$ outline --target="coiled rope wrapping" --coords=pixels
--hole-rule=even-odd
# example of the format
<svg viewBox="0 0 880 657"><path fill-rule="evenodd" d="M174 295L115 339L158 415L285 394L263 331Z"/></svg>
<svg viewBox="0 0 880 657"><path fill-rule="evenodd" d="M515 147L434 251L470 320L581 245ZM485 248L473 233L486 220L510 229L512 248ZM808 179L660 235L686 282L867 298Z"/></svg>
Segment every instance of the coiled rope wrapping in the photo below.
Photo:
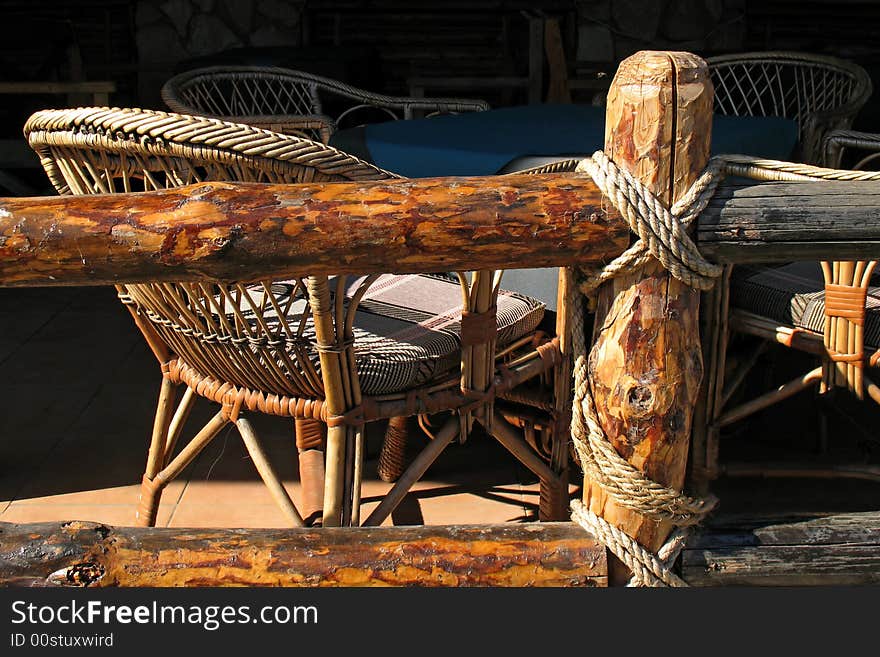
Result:
<svg viewBox="0 0 880 657"><path fill-rule="evenodd" d="M572 292L572 347L574 355L574 400L572 412L571 435L585 474L618 504L656 521L669 521L677 527L655 556L632 538L576 501L572 505L572 519L604 543L633 573L629 586L688 586L671 569L686 540L688 528L699 523L717 504L717 498L694 499L651 480L619 455L602 430L590 390L587 364L588 346L586 341L583 310L579 305L604 282L633 271L655 257L678 281L701 290L710 289L721 272L721 267L705 260L687 233L687 229L705 208L725 174L767 181L839 180L852 181L880 180L880 172L845 171L738 155L714 157L686 194L669 210L642 184L627 172L620 169L600 150L591 157L581 161L575 170L587 173L625 219L639 239L620 256L600 270L581 270L585 278Z"/></svg>

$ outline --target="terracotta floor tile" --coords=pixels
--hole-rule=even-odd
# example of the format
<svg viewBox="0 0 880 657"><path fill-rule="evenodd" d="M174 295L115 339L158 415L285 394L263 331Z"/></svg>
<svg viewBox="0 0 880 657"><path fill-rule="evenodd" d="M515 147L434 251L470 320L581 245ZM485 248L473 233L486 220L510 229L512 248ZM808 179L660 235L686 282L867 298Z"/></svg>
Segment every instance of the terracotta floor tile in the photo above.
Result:
<svg viewBox="0 0 880 657"><path fill-rule="evenodd" d="M382 525L443 524L449 522L459 523L494 522L523 519L526 513L520 489L518 484L500 484L496 486L486 483L479 487L463 486L442 481L424 480L416 483L391 516ZM366 519L392 485L376 480L366 480L362 487L362 518Z"/></svg>
<svg viewBox="0 0 880 657"><path fill-rule="evenodd" d="M136 339L143 339L128 332L120 334L114 327L102 327L85 313L82 320L88 328L80 327L78 331L69 321L65 323L60 314L46 324L46 330L39 332L8 357L3 364L15 374L15 381L31 383L68 381L74 385L101 381L133 347ZM58 330L56 322L62 322L68 332L57 335L53 333ZM52 334L44 334L51 328Z"/></svg>
<svg viewBox="0 0 880 657"><path fill-rule="evenodd" d="M185 502L177 506L168 526L175 527L219 527L282 528L291 526L278 507L273 504L265 505L242 504L235 498L225 496L217 498L213 504L207 505L192 505Z"/></svg>
<svg viewBox="0 0 880 657"><path fill-rule="evenodd" d="M137 340L129 352L120 359L115 367L110 370L107 376L107 381L113 383L137 383L143 385L146 390L158 389L161 379L161 371L157 360L143 340Z"/></svg>
<svg viewBox="0 0 880 657"><path fill-rule="evenodd" d="M179 506L186 507L192 506L199 507L206 507L213 504L232 505L239 505L245 507L269 506L275 504L267 488L260 478L250 481L190 481L183 492L179 499ZM300 490L298 483L285 481L285 487L296 505L299 501Z"/></svg>
<svg viewBox="0 0 880 657"><path fill-rule="evenodd" d="M439 489L430 489L408 494L392 515L383 522L383 526L423 524L427 525L450 524L471 524L505 522L518 522L528 519L519 494L484 492L479 494L469 493L453 493ZM370 500L362 505L362 518L366 519L379 502Z"/></svg>
<svg viewBox="0 0 880 657"><path fill-rule="evenodd" d="M50 308L43 308L28 312L18 313L0 312L0 362L6 359L25 343L29 339L37 333L56 315L57 310Z"/></svg>
<svg viewBox="0 0 880 657"><path fill-rule="evenodd" d="M24 493L18 496L14 502L18 505L45 505L49 504L68 505L121 505L128 506L132 509L136 509L139 500L140 484L134 484L125 486L86 489L44 496L25 497L28 487L24 487ZM162 496L163 503L176 504L179 500L186 484L185 480L179 479L172 482L165 489ZM35 487L39 487L38 481Z"/></svg>
<svg viewBox="0 0 880 657"><path fill-rule="evenodd" d="M21 504L14 502L0 515L0 521L18 523L78 520L104 523L119 526L133 526L135 522L135 508L127 505L62 504ZM157 526L166 526L174 506L162 504L159 509L157 517Z"/></svg>

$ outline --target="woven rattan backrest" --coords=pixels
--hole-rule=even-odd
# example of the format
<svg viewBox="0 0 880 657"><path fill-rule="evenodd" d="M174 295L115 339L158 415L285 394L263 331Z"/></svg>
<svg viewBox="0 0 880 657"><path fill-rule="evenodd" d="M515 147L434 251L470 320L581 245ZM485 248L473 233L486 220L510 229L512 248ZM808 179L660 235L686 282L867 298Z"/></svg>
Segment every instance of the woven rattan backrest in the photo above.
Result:
<svg viewBox="0 0 880 657"><path fill-rule="evenodd" d="M848 127L871 93L871 81L865 70L854 64L835 58L787 52L767 52L763 53L748 53L710 58L708 62L715 90L714 111L719 114L741 116L776 116L795 120L799 123L802 160L818 164L821 159L819 135L807 133ZM816 122L822 125L810 125Z"/></svg>
<svg viewBox="0 0 880 657"><path fill-rule="evenodd" d="M155 190L206 181L238 181L283 183L383 179L396 176L319 143L213 119L131 109L83 108L37 112L28 120L24 131L54 186L62 194L88 194ZM171 350L200 372L241 387L278 394L320 396L322 388L309 346L313 336L307 325L309 312L303 279L283 283L229 284L189 283L121 285L120 295L124 302L133 303Z"/></svg>
<svg viewBox="0 0 880 657"><path fill-rule="evenodd" d="M163 96L168 106L177 111L188 109L215 116L234 116L296 114L322 114L321 102L318 92L319 78L299 74L284 69L236 67L232 69L224 68L211 68L192 71L173 78L164 87Z"/></svg>
<svg viewBox="0 0 880 657"><path fill-rule="evenodd" d="M247 122L253 118L275 115L327 115L337 124L355 124L366 117L374 119L376 110L381 120L413 118L415 109L424 111L427 115L486 110L490 106L482 100L449 98L415 98L391 96L371 92L339 81L305 72L282 68L255 66L217 66L191 70L174 76L163 85L162 98L169 108L177 112L235 118Z"/></svg>

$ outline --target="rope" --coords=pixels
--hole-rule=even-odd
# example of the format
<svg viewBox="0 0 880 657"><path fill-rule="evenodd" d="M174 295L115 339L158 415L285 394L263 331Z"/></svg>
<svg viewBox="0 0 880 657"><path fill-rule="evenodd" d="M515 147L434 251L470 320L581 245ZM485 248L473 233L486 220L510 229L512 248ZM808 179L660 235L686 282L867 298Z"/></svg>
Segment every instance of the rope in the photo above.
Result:
<svg viewBox="0 0 880 657"><path fill-rule="evenodd" d="M576 500L572 504L572 519L599 540L621 560L633 574L628 586L651 586L688 587L687 583L672 572L671 568L684 545L686 535L682 532L674 532L672 541L667 541L656 556L627 534L588 509L580 501Z"/></svg>
<svg viewBox="0 0 880 657"><path fill-rule="evenodd" d="M600 150L591 157L581 161L575 170L588 173L603 193L627 221L630 228L640 239L619 257L607 265L588 281L589 289L584 291L589 294L605 281L632 270L647 261L648 256L653 256L677 279L690 286L703 290L710 289L721 272L721 267L705 260L687 233L687 226L702 210L711 198L721 178L720 164L714 162L707 168L671 212L640 182L627 172L620 169ZM684 215L679 218L674 211L682 207L686 208Z"/></svg>
<svg viewBox="0 0 880 657"><path fill-rule="evenodd" d="M633 271L655 257L675 279L700 290L710 289L722 270L719 266L705 260L687 233L688 228L705 208L726 174L768 181L838 180L880 180L880 172L844 171L737 155L714 157L684 196L668 209L642 184L627 172L620 169L600 150L591 157L581 161L575 170L588 173L625 219L638 240L619 257L598 270L582 270L587 279L570 291L572 312L572 351L574 355L574 401L572 410L571 435L584 472L597 485L618 505L657 522L671 522L676 528L656 555L577 501L573 502L571 518L595 536L633 572L629 586L688 586L671 569L686 540L688 528L699 523L717 505L717 497L693 498L652 480L618 454L602 429L591 393L588 375L588 355L583 312L577 306L604 282Z"/></svg>

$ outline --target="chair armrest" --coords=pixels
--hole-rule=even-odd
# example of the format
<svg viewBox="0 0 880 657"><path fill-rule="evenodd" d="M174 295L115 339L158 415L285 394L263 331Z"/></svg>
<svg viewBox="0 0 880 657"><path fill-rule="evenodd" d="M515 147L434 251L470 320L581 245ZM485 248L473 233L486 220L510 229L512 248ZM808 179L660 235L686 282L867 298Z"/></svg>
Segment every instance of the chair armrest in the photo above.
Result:
<svg viewBox="0 0 880 657"><path fill-rule="evenodd" d="M336 130L336 122L330 117L322 114L306 115L279 114L272 115L229 116L221 118L226 121L243 123L257 127L288 135L298 136L313 140L319 140L326 145L330 137Z"/></svg>
<svg viewBox="0 0 880 657"><path fill-rule="evenodd" d="M427 116L448 113L455 113L485 111L491 108L486 101L471 99L416 97L395 97L394 99L404 110L404 118L408 119L413 118L413 110L422 110L428 112Z"/></svg>
<svg viewBox="0 0 880 657"><path fill-rule="evenodd" d="M834 130L827 133L823 141L822 149L824 160L830 166L839 166L842 153L844 148L850 148L868 151L869 155L862 158L851 168L858 170L870 161L880 157L880 133L872 133L849 130Z"/></svg>

